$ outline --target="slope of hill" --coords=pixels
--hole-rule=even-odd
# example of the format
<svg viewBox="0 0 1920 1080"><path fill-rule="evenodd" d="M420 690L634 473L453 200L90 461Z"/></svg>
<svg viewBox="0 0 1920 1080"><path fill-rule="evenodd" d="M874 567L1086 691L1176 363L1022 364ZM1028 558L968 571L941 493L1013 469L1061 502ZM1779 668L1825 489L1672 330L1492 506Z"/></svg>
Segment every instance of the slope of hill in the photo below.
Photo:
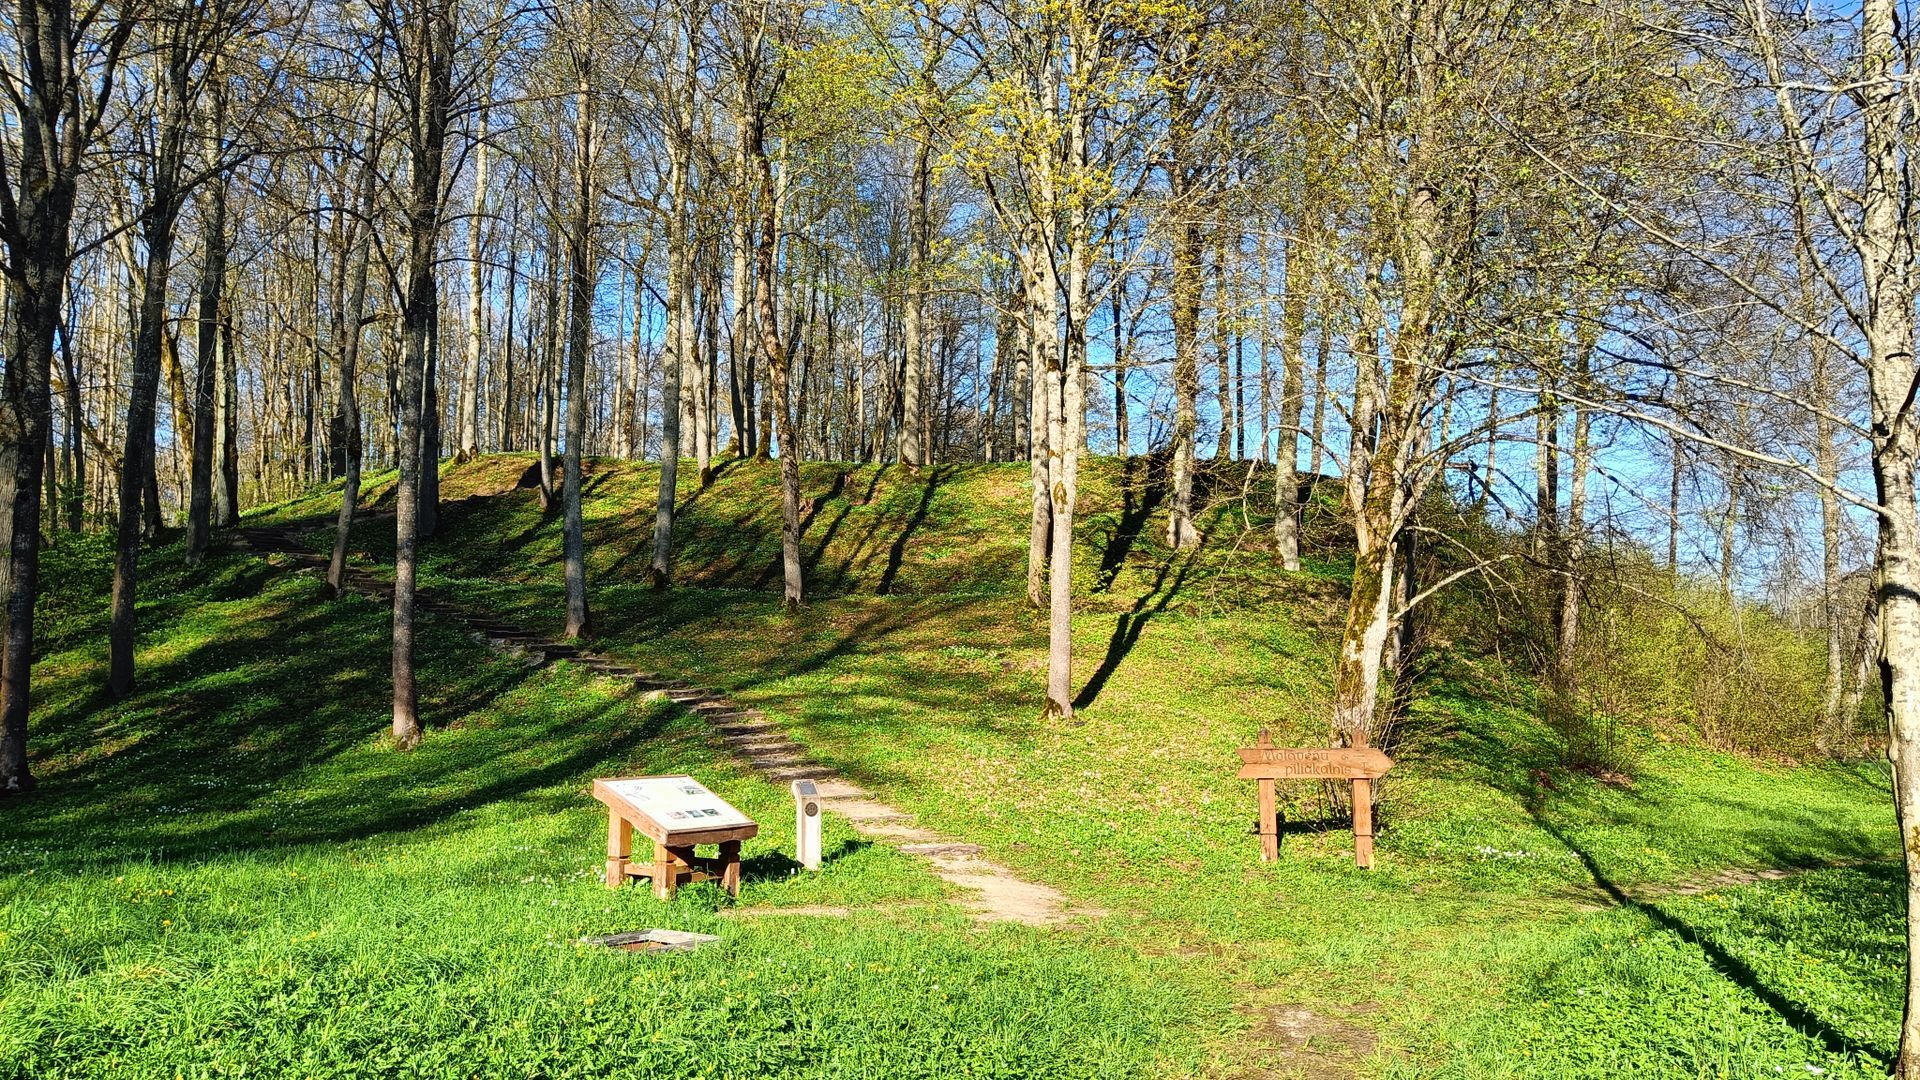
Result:
<svg viewBox="0 0 1920 1080"><path fill-rule="evenodd" d="M1020 466L960 466L922 472L810 463L805 553L814 600L796 616L777 609L778 488L767 464L729 461L711 488L681 487L675 589L646 588L655 473L647 466L596 462L586 500L597 649L723 688L779 721L820 758L935 827L1107 914L1067 930L970 931L941 908L900 908L941 894L936 881L886 847L854 847L815 881L750 880L743 905L822 903L854 914L796 918L781 932L728 923L736 951L811 946L849 964L888 964L871 954L980 956L946 1036L963 1043L1012 1025L1055 1049L1061 1075L1550 1076L1875 1075L1894 1049L1902 927L1891 815L1878 769L1774 766L1652 741L1630 785L1561 772L1522 681L1465 648L1446 658L1416 706L1383 798L1379 869L1353 869L1348 835L1308 784L1288 793L1282 861L1258 863L1251 785L1234 779L1235 749L1267 725L1283 743L1322 743L1331 642L1343 600L1338 528L1315 514L1306 572L1278 573L1264 551L1259 477L1217 476L1199 551L1173 554L1147 468L1096 462L1083 489L1075 659L1082 709L1067 725L1039 719L1044 622L1023 605L1026 500ZM583 781L621 768L692 769L731 785L764 821L781 821L780 792L722 759L691 719L649 703L608 703L604 686L576 672L507 670L454 633L430 640L430 739L414 756L379 750L382 622L365 601L321 602L311 580L278 578L238 555L199 572L173 567L145 606L144 696L106 709L91 698L101 626L76 614L98 595L76 560L46 678L42 747L46 783L2 857L9 871L45 861L39 880L4 887L15 944L70 924L69 907L133 928L117 897L77 901L107 875L230 875L206 891L261 919L243 884L289 860L328 860L330 877L460 851L456 864L487 882L590 864L599 843ZM549 630L560 622L559 527L520 482L532 459L505 455L446 470L446 526L425 550L424 582L465 602ZM0 1047L41 1054L78 993L94 1033L147 997L87 974L136 962L92 936L10 974ZM457 900L507 915L430 921L448 945L481 939L504 970L508 942L543 941L510 890ZM177 824L157 814L186 792L166 773L224 743L251 786L198 801ZM387 938L356 917L321 966L341 994L384 978ZM716 1075L844 1075L851 1060L746 1025L736 1035L799 1048L757 1070L725 1054ZM598 883L561 878L548 896L580 932L597 925ZM188 964L153 963L190 987L206 984L214 953L254 939L227 926ZM464 896L459 874L413 878L404 903L430 911ZM828 1026L885 1014L887 973L875 973ZM696 903L661 912L624 893L614 914L715 925ZM390 523L374 519L355 532L357 556L371 566L391 555ZM318 521L338 495L321 490L253 520ZM675 969L711 983L734 961L696 952ZM616 1015L643 1032L666 999L622 1000ZM313 658L303 678L271 660L278 640ZM273 810L292 816L277 839L248 841ZM785 1014L823 1025L830 1002L805 1000ZM484 997L467 966L453 965L447 984ZM991 1075L982 1058L961 1056L946 1072ZM126 844L105 841L126 812L139 824ZM328 844L336 811L351 824L350 844ZM233 655L216 673L174 658ZM317 711L303 691L337 670ZM1024 1056L1005 1075L1046 1071ZM547 1060L517 1042L513 1063Z"/></svg>

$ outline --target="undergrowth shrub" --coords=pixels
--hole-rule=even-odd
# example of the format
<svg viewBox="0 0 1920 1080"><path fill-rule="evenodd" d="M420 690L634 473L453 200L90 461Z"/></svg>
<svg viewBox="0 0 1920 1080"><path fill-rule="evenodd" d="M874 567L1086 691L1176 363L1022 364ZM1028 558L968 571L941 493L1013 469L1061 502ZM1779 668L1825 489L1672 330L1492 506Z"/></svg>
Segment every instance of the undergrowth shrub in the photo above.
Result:
<svg viewBox="0 0 1920 1080"><path fill-rule="evenodd" d="M1630 777L1639 763L1640 751L1633 724L1615 711L1599 705L1593 697L1580 691L1568 692L1544 686L1538 693L1537 708L1542 720L1557 736L1560 746L1560 764L1565 768L1590 774L1606 780Z"/></svg>
<svg viewBox="0 0 1920 1080"><path fill-rule="evenodd" d="M1675 738L1693 737L1711 748L1795 759L1813 756L1823 709L1825 646L1817 635L1794 629L1765 607L1728 597L1718 589L1643 568L1639 574L1592 575L1588 595L1589 620L1605 627L1600 649L1582 648L1582 662L1600 678L1620 688L1616 699L1642 716L1647 726Z"/></svg>
<svg viewBox="0 0 1920 1080"><path fill-rule="evenodd" d="M1486 566L1421 612L1428 638L1485 652L1534 680L1540 718L1559 738L1564 766L1592 772L1630 772L1643 739L1650 736L1765 757L1803 761L1820 755L1819 736L1825 710L1826 654L1823 628L1756 601L1668 570L1629 538L1589 536L1579 563L1568 568L1564 538L1496 527L1483 512L1443 497L1423 503L1420 524L1447 537L1447 544L1429 543L1419 572L1423 581L1436 581L1479 560ZM1561 656L1562 597L1568 587L1579 590L1579 619L1571 656Z"/></svg>

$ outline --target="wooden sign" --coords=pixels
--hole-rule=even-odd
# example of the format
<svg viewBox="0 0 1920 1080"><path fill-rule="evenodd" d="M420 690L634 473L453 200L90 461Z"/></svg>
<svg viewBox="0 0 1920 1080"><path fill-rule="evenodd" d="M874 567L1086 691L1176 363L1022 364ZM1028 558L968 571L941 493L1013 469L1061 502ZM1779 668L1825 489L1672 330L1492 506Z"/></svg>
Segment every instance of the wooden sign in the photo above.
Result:
<svg viewBox="0 0 1920 1080"><path fill-rule="evenodd" d="M1386 773L1394 763L1383 751L1365 746L1342 748L1274 748L1268 729L1260 730L1256 746L1239 748L1242 765L1237 778L1258 780L1259 826L1262 861L1274 861L1279 853L1275 781L1282 779L1321 779L1344 780L1351 782L1356 865L1369 869L1372 862L1372 782Z"/></svg>
<svg viewBox="0 0 1920 1080"><path fill-rule="evenodd" d="M1369 747L1337 748L1280 748L1257 746L1238 750L1244 764L1237 775L1242 779L1377 779L1391 769L1392 761L1383 751Z"/></svg>
<svg viewBox="0 0 1920 1080"><path fill-rule="evenodd" d="M670 900L678 884L717 879L729 893L739 896L741 842L757 835L759 825L688 775L595 780L592 794L609 808L608 850L606 880L609 888L616 888L630 876L651 878L656 897ZM631 861L632 833L637 830L654 841L653 859L649 862ZM705 844L718 844L718 858L697 858L695 847Z"/></svg>

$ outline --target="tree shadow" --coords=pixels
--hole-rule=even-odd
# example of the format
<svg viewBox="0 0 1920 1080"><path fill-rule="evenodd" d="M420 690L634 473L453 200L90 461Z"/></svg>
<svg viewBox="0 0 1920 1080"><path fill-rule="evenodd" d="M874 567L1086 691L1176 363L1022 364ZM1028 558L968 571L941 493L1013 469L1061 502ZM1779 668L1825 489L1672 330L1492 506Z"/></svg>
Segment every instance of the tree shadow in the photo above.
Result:
<svg viewBox="0 0 1920 1080"><path fill-rule="evenodd" d="M1154 483L1151 459L1130 456L1123 462L1121 485L1123 497L1122 512L1102 551L1101 560L1092 588L1093 593L1105 592L1110 589L1155 509L1161 504L1166 494L1164 485ZM1139 494L1136 499L1135 472L1143 473Z"/></svg>
<svg viewBox="0 0 1920 1080"><path fill-rule="evenodd" d="M406 755L377 747L386 695L383 610L362 598L311 604L317 584L289 576L268 605L186 647L142 668L141 691L112 709L88 695L95 671L82 666L44 688L46 736L38 748L42 760L59 761L15 818L1 865L25 859L74 867L139 856L170 862L194 862L321 843L338 843L431 826L479 806L545 791L556 809L579 802L571 787L611 760L629 755L660 735L670 711L640 702L637 686L600 705L514 720L511 736L473 736L499 723L491 708L534 676L530 669L507 661L474 663L483 650L456 625L429 615L418 626L423 711L430 736ZM453 727L470 730L447 739L433 734Z"/></svg>
<svg viewBox="0 0 1920 1080"><path fill-rule="evenodd" d="M926 519L938 487L951 471L947 466L936 466L928 473L918 504L907 522L890 546L887 564L875 591L882 595L891 594L893 586L902 565L907 544Z"/></svg>
<svg viewBox="0 0 1920 1080"><path fill-rule="evenodd" d="M1153 586L1137 598L1131 608L1118 616L1102 661L1072 703L1077 710L1087 708L1095 701L1112 675L1137 643L1148 621L1163 612L1183 585L1194 560L1205 545L1205 538L1187 553L1170 556L1157 570Z"/></svg>
<svg viewBox="0 0 1920 1080"><path fill-rule="evenodd" d="M741 860L741 875L743 883L778 882L786 880L801 868L801 864L783 852L773 851L757 854Z"/></svg>
<svg viewBox="0 0 1920 1080"><path fill-rule="evenodd" d="M809 590L816 594L828 587L827 583L819 579L818 567L831 543L855 507L850 499L842 502L838 510L810 551L803 550L801 561L803 578ZM818 511L833 492L816 501L814 510L803 523L801 532L804 537ZM843 485L836 481L836 490L843 490Z"/></svg>
<svg viewBox="0 0 1920 1080"><path fill-rule="evenodd" d="M799 523L799 536L803 539L820 513L830 501L840 497L844 493L849 476L848 470L842 469L836 473L834 480L828 491L813 498L810 502L806 513ZM777 552L755 580L755 587L764 589L783 572L784 553ZM818 546L814 558L817 559L831 537L831 530ZM843 509L831 528L836 528L847 512Z"/></svg>
<svg viewBox="0 0 1920 1080"><path fill-rule="evenodd" d="M741 459L737 455L711 459L717 461L717 465L710 466L709 474L702 480L695 468L695 488L679 506L675 512L676 517L689 512L700 500L703 495L717 485L721 478L738 465Z"/></svg>
<svg viewBox="0 0 1920 1080"><path fill-rule="evenodd" d="M1879 1051L1836 1030L1806 1006L1766 983L1752 967L1675 915L1655 904L1635 897L1606 875L1593 855L1559 827L1547 820L1536 808L1530 811L1536 825L1575 856L1598 888L1618 906L1635 911L1701 952L1717 972L1753 995L1789 1025L1819 1041L1829 1053L1849 1055L1886 1064Z"/></svg>
<svg viewBox="0 0 1920 1080"><path fill-rule="evenodd" d="M760 853L742 860L742 879L746 882L777 882L786 880L805 868L783 850ZM864 839L850 838L844 840L831 851L823 852L821 862L823 869L872 846L872 842Z"/></svg>

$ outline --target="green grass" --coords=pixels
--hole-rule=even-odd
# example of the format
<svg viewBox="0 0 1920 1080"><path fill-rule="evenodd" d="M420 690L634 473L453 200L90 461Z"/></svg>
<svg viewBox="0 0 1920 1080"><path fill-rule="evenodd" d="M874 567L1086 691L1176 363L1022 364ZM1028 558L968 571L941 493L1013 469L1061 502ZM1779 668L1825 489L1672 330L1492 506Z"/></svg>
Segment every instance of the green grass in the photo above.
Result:
<svg viewBox="0 0 1920 1080"><path fill-rule="evenodd" d="M99 699L104 653L80 613L56 610L86 594L62 586L49 599L66 645L41 663L40 789L0 822L0 1076L567 1075L696 1076L1140 1076L1193 1068L1225 994L1097 933L978 930L947 902L947 888L909 858L829 822L826 873L794 872L788 795L721 758L689 716L562 665L536 672L490 653L443 624L429 623L420 650L433 736L415 753L395 754L384 741L386 613L360 598L328 602L313 575L285 576L248 557L225 557L189 574L171 550L158 556L140 656L142 692L117 705ZM694 770L766 826L747 847L742 909L837 904L854 917L730 916L731 899L703 885L664 905L643 889L606 890L601 882L605 814L586 792L594 775ZM579 936L649 926L700 930L723 940L688 956L643 957L575 945ZM1163 1015L1188 1035L1168 1040L1136 1018Z"/></svg>
<svg viewBox="0 0 1920 1080"><path fill-rule="evenodd" d="M1814 871L1794 879L1633 905L1586 919L1521 962L1523 978L1504 1007L1477 1016L1453 1039L1458 1051L1444 1075L1468 1077L1671 1075L1676 1076L1880 1076L1895 1039L1887 1006L1901 995L1900 967L1887 961L1903 947L1904 912L1896 900L1904 888L1904 875L1882 868Z"/></svg>
<svg viewBox="0 0 1920 1080"><path fill-rule="evenodd" d="M143 615L143 694L113 707L94 699L104 655L98 560L69 557L51 606L57 641L39 673L42 792L0 821L0 1058L35 1076L82 1070L151 1039L120 1071L306 1073L605 1072L644 1075L1005 1075L1744 1076L1883 1075L1898 1021L1903 894L1884 774L1875 767L1782 767L1647 737L1630 786L1562 771L1523 681L1466 647L1448 651L1417 703L1384 795L1378 869L1353 869L1350 836L1309 784L1287 790L1283 859L1257 862L1251 785L1234 779L1234 749L1267 725L1283 743L1319 744L1343 588L1342 537L1321 496L1304 574L1272 570L1258 495L1242 507L1238 472L1217 480L1198 552L1174 554L1143 473L1099 460L1084 485L1074 650L1083 706L1071 725L1041 720L1043 621L1023 606L1025 497L1018 465L903 471L807 465L809 606L790 616L777 607L777 490L770 465L730 463L710 489L682 486L675 590L643 588L654 474L647 466L596 466L586 505L598 648L726 689L781 721L820 758L937 828L1109 915L1065 931L973 927L919 864L829 823L827 872L788 875L785 794L721 758L690 718L564 668L529 673L440 626L423 646L429 739L409 756L384 747L385 614L237 556L190 573L163 554ZM762 821L743 906L846 905L852 918L738 918L708 889L666 905L597 882L602 821L585 792L591 776L643 771L696 771ZM514 481L531 459L489 458L446 473L447 528L425 548L424 582L532 625L557 630L559 528ZM647 925L719 931L723 947L662 961L574 950L578 935ZM1679 897L1660 890L1731 867L1807 868L1790 879ZM1303 1049L1275 1028L1279 1010L1306 1008L1325 1026ZM307 521L332 510L323 490L254 519ZM361 559L390 558L391 523L372 522L354 536Z"/></svg>

